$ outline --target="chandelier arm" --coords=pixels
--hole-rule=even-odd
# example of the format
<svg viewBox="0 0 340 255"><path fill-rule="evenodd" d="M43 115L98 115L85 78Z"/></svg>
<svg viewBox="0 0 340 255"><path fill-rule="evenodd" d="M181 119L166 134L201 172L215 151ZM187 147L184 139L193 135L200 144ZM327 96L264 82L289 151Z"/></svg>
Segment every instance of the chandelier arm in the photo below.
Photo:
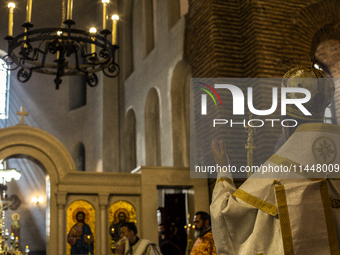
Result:
<svg viewBox="0 0 340 255"><path fill-rule="evenodd" d="M75 53L76 63L76 67L75 68L81 72L86 75L88 75L88 72L85 70L81 68L80 69L79 61L78 52Z"/></svg>
<svg viewBox="0 0 340 255"><path fill-rule="evenodd" d="M52 71L39 70L39 68L56 69L57 69L57 64L51 64L43 63L39 61L35 60L34 61L28 60L24 60L23 58L19 58L18 56L19 54L15 52L14 57L14 59L19 59L21 60L17 63L21 66L26 69L32 69L34 72L43 73L54 75L58 74L57 73ZM89 64L79 64L79 69L82 73L83 74L87 72L88 73L92 73L96 72L101 71L106 68L112 63L107 60L101 60L97 62L97 67L93 68L93 65ZM77 69L75 65L68 65L68 69L67 67L66 70L72 70ZM43 54L46 53L40 49L38 51ZM65 75L72 75L68 73L70 72L66 72ZM19 62L23 62L24 63L19 63Z"/></svg>
<svg viewBox="0 0 340 255"><path fill-rule="evenodd" d="M96 67L94 68L90 65L85 64L83 65L79 65L79 70L80 68L81 73L75 73L71 71L77 70L76 67L77 66L72 65L71 67L70 65L68 66L72 68L66 68L67 72L65 72L65 75L75 75L87 73L93 73L104 70L103 69L103 67L107 69L108 65ZM57 65L55 65L45 64L43 67L41 63L42 62L35 61L30 63L35 65L33 66L38 66L38 68L35 67L31 67L25 64L21 66L27 69L31 69L35 72L40 73L44 73L52 75L56 75L56 71L51 71L51 69L53 70L57 68ZM40 70L39 68L45 68L45 70Z"/></svg>
<svg viewBox="0 0 340 255"><path fill-rule="evenodd" d="M104 74L106 76L110 78L114 78L118 76L120 72L120 68L119 65L114 63L114 67L115 66L117 71L114 72L117 72L113 75L108 74L105 70L104 68L102 71Z"/></svg>
<svg viewBox="0 0 340 255"><path fill-rule="evenodd" d="M17 78L20 82L24 83L28 81L31 77L32 73L32 70L31 69L27 69L21 68L17 73Z"/></svg>
<svg viewBox="0 0 340 255"><path fill-rule="evenodd" d="M88 35L88 37L66 36L61 36L57 37L54 35L44 35L46 36L29 37L29 38L25 40L25 43L29 45L34 42L40 41L41 42L39 46L45 41L53 40L55 39L64 40L66 39L74 41L78 43L83 43L94 44L105 50L110 51L110 55L112 54L112 50L111 48L110 41L106 40L105 42L104 40L105 38L99 35L96 35L95 38L99 40L93 41ZM23 44L23 40L18 40L21 38L19 37L24 37L27 33L23 33L15 37L11 43L9 48L9 52L14 52L16 48L17 48ZM39 31L37 31L33 30L29 32L30 35L37 34L43 31L46 31L46 29L39 29ZM33 57L25 56L29 60L37 60L36 57L37 50L35 50L34 53ZM79 30L75 30L78 32L82 35L86 35L89 33L84 33L86 32ZM40 52L47 55L47 49L45 52ZM37 49L39 48L34 48Z"/></svg>
<svg viewBox="0 0 340 255"><path fill-rule="evenodd" d="M4 68L8 71L13 71L19 68L21 66L16 63L19 61L16 61L12 60L12 57L8 56L10 55L5 55L5 56L1 58L5 63L6 64L6 68L3 64L3 68ZM13 63L17 65L16 66L12 68ZM11 62L10 60L11 59Z"/></svg>
<svg viewBox="0 0 340 255"><path fill-rule="evenodd" d="M18 80L24 82L28 81L34 71L35 72L56 75L55 83L58 90L61 81L61 77L67 75L86 75L87 83L91 86L96 86L98 83L98 78L95 72L102 71L108 77L116 77L120 71L119 65L115 61L115 52L119 47L112 44L107 38L111 31L101 31L102 35L98 34L91 34L85 31L77 29L72 29L69 23L67 28L46 28L33 30L29 29L15 37L8 37L9 53L5 63L13 64L17 64L16 68L11 67L7 70L15 70L20 66L21 68L18 73ZM90 54L85 54L89 45L96 45L97 51ZM48 58L49 54L53 55L57 54L53 62ZM80 64L81 62L80 57L84 59L84 63ZM69 65L72 61L76 61L74 65ZM72 57L71 62L68 60ZM42 44L45 43L45 48Z"/></svg>
<svg viewBox="0 0 340 255"><path fill-rule="evenodd" d="M45 67L46 56L47 54L45 50L45 52L42 50L38 48L35 48L34 51L34 55L35 57L28 60L24 58L19 58L19 56L18 56L20 53L19 54L14 51L12 52L13 54L14 59L19 59L21 60L16 63L20 66L21 66L26 69L34 69L41 68ZM25 65L25 62L32 63L39 63L39 65L33 64L37 67L32 67ZM43 54L43 61L41 62L35 61L39 59L38 58L39 52L42 54Z"/></svg>
<svg viewBox="0 0 340 255"><path fill-rule="evenodd" d="M49 28L47 29L41 29L31 30L26 33L22 33L17 36L9 41L10 46L8 51L12 51L16 48L22 45L23 42L29 43L39 41L58 39L63 40L67 39L72 40L79 42L93 43L102 48L107 49L108 45L110 45L110 41L106 39L102 36L98 34L94 35L90 35L89 32L77 29L70 29L71 33L79 36L74 36L70 35L64 36L63 35L57 36L56 33L57 31L68 32L68 29L62 28L64 29L56 28ZM91 41L93 36L97 41ZM38 34L40 36L31 37ZM25 40L25 36L27 39Z"/></svg>
<svg viewBox="0 0 340 255"><path fill-rule="evenodd" d="M106 71L106 69L102 69L102 72L108 77L113 78L118 76L120 72L120 68L118 64L114 63L110 63L110 64L107 68L110 73L114 73L112 74L108 74Z"/></svg>
<svg viewBox="0 0 340 255"><path fill-rule="evenodd" d="M98 78L96 74L94 73L92 73L86 76L86 80L89 86L94 87L98 85Z"/></svg>

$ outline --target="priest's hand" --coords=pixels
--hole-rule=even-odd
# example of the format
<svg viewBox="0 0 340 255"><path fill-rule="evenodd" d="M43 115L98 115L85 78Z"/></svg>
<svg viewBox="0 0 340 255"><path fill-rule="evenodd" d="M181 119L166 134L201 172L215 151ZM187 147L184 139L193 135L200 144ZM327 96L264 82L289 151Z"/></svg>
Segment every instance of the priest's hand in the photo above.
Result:
<svg viewBox="0 0 340 255"><path fill-rule="evenodd" d="M226 152L226 146L224 142L222 141L218 141L217 139L213 139L212 143L212 147L214 155L214 158L216 162L219 166L227 166L229 165L229 161L228 156Z"/></svg>
<svg viewBox="0 0 340 255"><path fill-rule="evenodd" d="M120 255L122 255L124 253L124 249L125 245L117 245L116 247L115 254Z"/></svg>

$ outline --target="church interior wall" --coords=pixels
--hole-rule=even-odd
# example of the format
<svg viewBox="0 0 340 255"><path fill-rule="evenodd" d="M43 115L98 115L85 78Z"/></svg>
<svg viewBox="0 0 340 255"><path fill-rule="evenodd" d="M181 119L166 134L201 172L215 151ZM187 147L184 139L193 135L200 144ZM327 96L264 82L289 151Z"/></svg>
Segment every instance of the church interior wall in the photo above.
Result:
<svg viewBox="0 0 340 255"><path fill-rule="evenodd" d="M145 126L145 109L147 94L151 88L155 88L159 95L160 112L161 148L161 165L166 166L173 166L172 153L171 102L169 97L173 72L176 65L183 57L183 45L185 24L184 17L181 17L173 27L168 31L168 26L167 19L157 19L156 33L157 37L154 49L144 58L143 55L143 45L140 43L143 42L142 11L142 1L134 1L133 10L133 61L134 70L123 84L125 93L124 98L125 103L124 110L124 116L129 108L134 109L136 116L136 137L137 159L137 165L145 165ZM157 17L167 17L167 5L166 1L157 1L156 7L157 9ZM134 91L134 93L129 93L129 91Z"/></svg>
<svg viewBox="0 0 340 255"><path fill-rule="evenodd" d="M0 129L20 123L20 117L16 115L21 105L31 114L25 118L25 124L43 130L59 140L73 156L74 144L83 144L85 153L85 172L75 172L75 165L67 166L62 173L49 174L51 181L51 213L50 238L56 241L50 244L50 250L65 250L66 225L62 225L63 233L57 233L58 221L65 222L67 205L78 199L86 200L92 203L97 211L96 218L97 223L96 233L101 236L101 244L108 248L107 236L103 231L103 224L108 223L108 216L102 212L117 200L124 200L134 204L138 213L137 223L141 236L157 241L157 185L171 186L175 183L190 186L188 197L191 212L202 210L208 211L209 199L206 193L208 186L206 180L189 179L187 167L189 160L188 126L183 123L188 120L188 77L281 77L291 68L298 65L310 65L310 57L321 52L319 46L328 41L338 40L339 1L333 0L314 1L292 0L283 2L267 0L257 1L220 0L214 1L192 0L188 1L116 0L109 7L112 11L118 6L123 13L122 24L118 29L119 45L119 60L123 73L116 79L108 79L99 73L99 86L92 88L87 86L74 96L74 82L81 88L82 80L64 76L58 91L50 76L35 73L27 83L21 85L16 78L16 71L11 73L10 111L8 120L0 120ZM50 26L59 27L61 22L61 1L35 1L32 18L35 28ZM75 28L84 28L82 24L91 24L101 28L101 6L95 0L74 1L74 18L77 23ZM254 156L255 164L263 163L273 152L281 128L258 130L255 137L256 150ZM155 102L148 98L149 91L154 91L158 97L159 145L148 148L146 143L148 129L146 122L146 106ZM233 144L235 149L229 152L232 163L237 166L246 165L246 152L244 148L247 137L243 129L225 131L220 138ZM259 98L271 98L270 86L262 85L256 87L255 101L261 101L258 107L267 109L270 102ZM18 34L25 17L25 6L18 3L14 15L14 34ZM1 15L0 20L0 35L4 38L7 33L7 15ZM337 119L340 119L339 85L337 85L334 106ZM47 159L35 151L35 155L47 169L54 169ZM15 153L29 153L26 149L14 151L0 150L0 155L4 158ZM134 167L150 164L157 168L143 167L139 170L145 174L128 174ZM158 154L160 158L149 164L147 153ZM203 159L213 157L211 151L207 150L198 155ZM21 194L19 185L13 183L11 187L13 193ZM43 234L41 219L35 218L36 225ZM161 166L180 168L170 170L165 175ZM36 177L37 185L43 187L45 179ZM0 39L0 49L6 51L7 43ZM336 58L336 51L326 58ZM132 110L134 114L133 122L129 117ZM201 203L197 203L196 196L201 196ZM336 44L332 43L325 48L331 49ZM43 211L43 207L29 209ZM20 161L13 160L13 164L19 165ZM226 106L231 109L231 101ZM146 20L151 14L153 19ZM46 11L46 5L52 11ZM204 130L198 136L203 137ZM78 101L71 101L75 96ZM131 129L125 126L134 125ZM4 7L3 13L8 13Z"/></svg>

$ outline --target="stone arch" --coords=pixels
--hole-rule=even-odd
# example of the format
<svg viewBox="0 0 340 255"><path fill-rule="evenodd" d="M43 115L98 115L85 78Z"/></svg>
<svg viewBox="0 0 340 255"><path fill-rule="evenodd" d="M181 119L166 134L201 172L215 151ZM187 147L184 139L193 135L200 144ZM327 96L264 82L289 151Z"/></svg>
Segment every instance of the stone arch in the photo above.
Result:
<svg viewBox="0 0 340 255"><path fill-rule="evenodd" d="M146 162L145 160L147 166L161 166L161 155L160 132L160 110L159 97L157 92L155 88L151 88L147 95L145 107L145 148Z"/></svg>
<svg viewBox="0 0 340 255"><path fill-rule="evenodd" d="M123 1L122 2L122 11L121 20L122 28L121 45L124 45L121 50L122 58L122 72L124 80L126 80L133 71L134 70L133 57L133 38L133 7L134 1L132 0L125 0Z"/></svg>
<svg viewBox="0 0 340 255"><path fill-rule="evenodd" d="M285 38L287 42L287 50L290 54L292 58L292 66L299 65L309 64L311 57L313 57L318 45L322 40L329 39L330 32L325 36L325 31L335 31L340 22L340 17L338 13L340 6L340 2L335 0L326 0L308 6L302 9L298 12L292 14L292 25L287 31Z"/></svg>
<svg viewBox="0 0 340 255"><path fill-rule="evenodd" d="M189 166L190 158L189 159L190 151L190 84L191 73L190 66L184 61L180 61L176 66L173 72L171 83L171 94L172 116L172 127L173 149L173 162L174 166Z"/></svg>
<svg viewBox="0 0 340 255"><path fill-rule="evenodd" d="M47 203L47 207L50 213L49 217L50 221L49 227L50 231L47 241L47 253L53 255L59 252L55 240L58 240L59 244L64 241L61 237L64 233L58 233L58 228L62 229L63 222L59 221L58 207L57 205L58 183L70 172L76 171L75 165L70 154L60 141L45 131L25 125L18 125L1 129L0 130L0 159L4 159L19 155L24 155L33 158L41 164L48 174L50 198Z"/></svg>
<svg viewBox="0 0 340 255"><path fill-rule="evenodd" d="M73 160L74 160L77 171L85 171L86 169L86 158L85 147L83 143L81 142L77 142L72 146L71 153Z"/></svg>
<svg viewBox="0 0 340 255"><path fill-rule="evenodd" d="M18 125L10 127L4 128L0 130L0 138L1 142L0 147L0 160L14 155L18 155L23 154L34 158L40 162L45 168L52 181L57 183L71 171L76 171L75 165L71 156L62 143L53 136L42 130L24 125Z"/></svg>
<svg viewBox="0 0 340 255"><path fill-rule="evenodd" d="M123 158L122 162L122 166L123 172L129 172L134 169L135 169L137 165L136 156L136 118L135 113L133 109L130 109L127 113L125 118L123 134L123 143L122 158Z"/></svg>

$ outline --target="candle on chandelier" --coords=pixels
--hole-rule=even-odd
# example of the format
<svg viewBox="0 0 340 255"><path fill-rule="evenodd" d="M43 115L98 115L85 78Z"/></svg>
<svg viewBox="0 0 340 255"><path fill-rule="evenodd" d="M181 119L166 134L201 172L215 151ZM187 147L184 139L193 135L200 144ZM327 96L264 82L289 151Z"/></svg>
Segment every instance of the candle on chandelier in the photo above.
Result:
<svg viewBox="0 0 340 255"><path fill-rule="evenodd" d="M72 20L73 3L73 0L68 0L67 11L67 20Z"/></svg>
<svg viewBox="0 0 340 255"><path fill-rule="evenodd" d="M109 0L102 0L103 6L103 30L107 29L106 28L107 13L106 9L107 11L107 5L109 2Z"/></svg>
<svg viewBox="0 0 340 255"><path fill-rule="evenodd" d="M26 13L26 21L27 23L31 23L32 6L32 0L27 0Z"/></svg>
<svg viewBox="0 0 340 255"><path fill-rule="evenodd" d="M27 44L25 42L23 46L25 48L27 48ZM24 36L24 41L28 40L27 39L27 36ZM25 28L25 33L27 33L27 28Z"/></svg>
<svg viewBox="0 0 340 255"><path fill-rule="evenodd" d="M56 60L59 60L60 56L60 51L59 50L57 51ZM57 31L57 36L61 36L62 35L62 31ZM58 41L61 42L61 40Z"/></svg>
<svg viewBox="0 0 340 255"><path fill-rule="evenodd" d="M8 4L9 12L9 17L8 32L8 36L13 36L13 14L15 6L15 4L11 2L11 3Z"/></svg>
<svg viewBox="0 0 340 255"><path fill-rule="evenodd" d="M119 20L119 16L116 14L115 13L112 17L112 45L115 45L116 44L117 30L117 21Z"/></svg>
<svg viewBox="0 0 340 255"><path fill-rule="evenodd" d="M96 45L93 43L91 45L91 52L93 55L96 51ZM97 32L96 28L93 27L89 29L91 30L89 31L91 34L95 34ZM95 37L91 37L93 42L94 41L95 41Z"/></svg>

